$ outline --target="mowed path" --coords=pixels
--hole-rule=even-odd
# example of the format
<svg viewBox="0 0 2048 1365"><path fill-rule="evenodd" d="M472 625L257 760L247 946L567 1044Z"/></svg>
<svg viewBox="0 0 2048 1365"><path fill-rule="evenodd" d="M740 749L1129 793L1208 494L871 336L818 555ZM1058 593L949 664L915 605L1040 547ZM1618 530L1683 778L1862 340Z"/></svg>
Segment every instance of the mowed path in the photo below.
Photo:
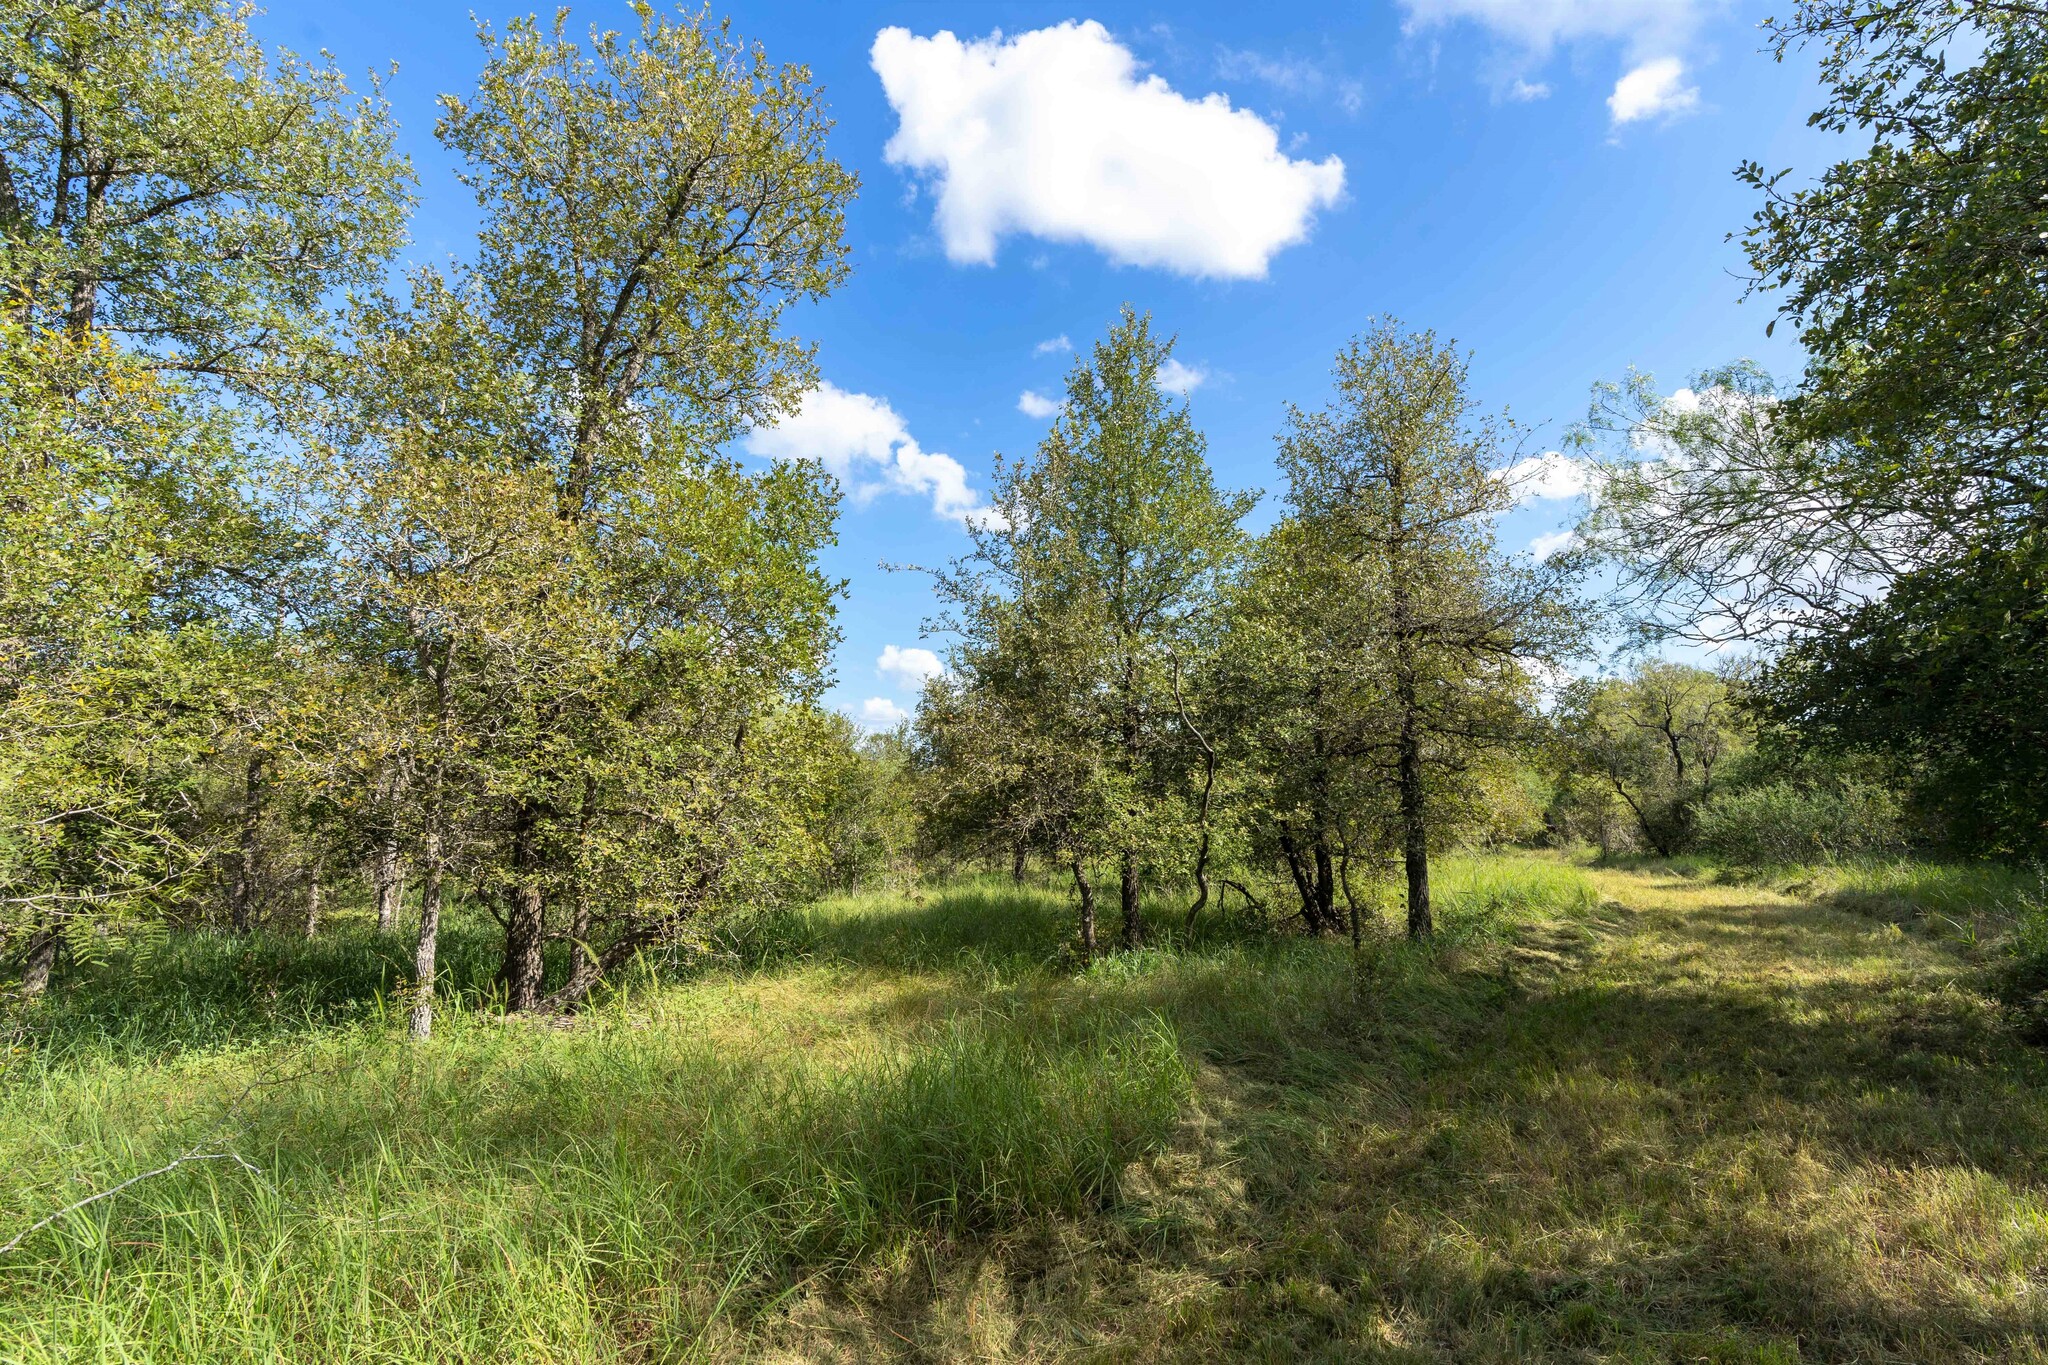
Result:
<svg viewBox="0 0 2048 1365"><path fill-rule="evenodd" d="M1539 930L1502 962L1473 964L1462 989L1484 1005L1465 1018L1394 1007L1361 1042L1367 1074L1314 1092L1269 1085L1212 1097L1246 1190L1215 1255L1191 1258L1176 1289L1156 1280L1142 1331L1116 1334L1109 1357L1388 1360L2048 1361L2048 1065L2007 1033L1956 950L1873 919L1755 889L1604 870L1592 874L1606 902L1587 924Z"/></svg>

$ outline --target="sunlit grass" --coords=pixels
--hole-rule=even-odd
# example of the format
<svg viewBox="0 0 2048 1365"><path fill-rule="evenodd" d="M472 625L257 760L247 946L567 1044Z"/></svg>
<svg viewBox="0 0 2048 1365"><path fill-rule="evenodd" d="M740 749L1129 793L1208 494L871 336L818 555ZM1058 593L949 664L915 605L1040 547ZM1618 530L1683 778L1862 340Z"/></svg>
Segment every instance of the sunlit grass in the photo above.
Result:
<svg viewBox="0 0 2048 1365"><path fill-rule="evenodd" d="M561 1028L501 1022L488 1006L488 941L455 949L457 1002L429 1047L409 1047L390 1008L391 953L373 941L176 941L140 976L94 967L22 1026L0 1081L0 1242L45 1211L186 1151L234 1150L262 1169L195 1163L54 1224L0 1263L0 1359L407 1361L815 1359L1973 1360L2042 1358L2048 1331L2048 1113L2040 1055L2014 1042L1952 944L1764 889L1491 854L1438 865L1442 941L1423 952L1401 945L1391 897L1362 953L1211 914L1186 931L1178 895L1148 905L1154 947L1079 966L1064 889L994 880L847 898L726 927Z"/></svg>

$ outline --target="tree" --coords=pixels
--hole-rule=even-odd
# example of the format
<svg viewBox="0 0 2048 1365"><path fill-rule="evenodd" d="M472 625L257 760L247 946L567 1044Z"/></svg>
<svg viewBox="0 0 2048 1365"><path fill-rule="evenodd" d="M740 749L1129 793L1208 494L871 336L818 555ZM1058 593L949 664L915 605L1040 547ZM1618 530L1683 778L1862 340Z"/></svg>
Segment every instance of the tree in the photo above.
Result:
<svg viewBox="0 0 2048 1365"><path fill-rule="evenodd" d="M908 721L881 733L861 735L848 717L834 711L818 717L821 788L813 835L822 856L819 884L837 890L852 891L893 874L901 875L915 850L916 830L915 773Z"/></svg>
<svg viewBox="0 0 2048 1365"><path fill-rule="evenodd" d="M671 24L641 5L636 37L601 32L580 47L559 17L549 33L528 20L480 34L489 56L474 98L445 100L440 136L463 155L486 218L478 264L453 280L420 275L408 304L378 304L362 312L359 374L335 436L331 487L370 650L406 673L416 712L396 761L423 780L419 847L476 860L476 881L504 908L506 997L513 1010L573 1006L617 964L740 897L774 898L796 884L814 736L801 717L821 684L836 587L817 573L816 551L830 539L837 497L816 465L790 463L756 475L714 452L721 443L787 409L815 378L809 350L776 329L790 302L823 295L843 277L842 216L854 182L823 150L827 121L803 68L777 68L704 18ZM570 976L546 993L541 950L552 937L570 940ZM448 826L457 785L468 828Z"/></svg>
<svg viewBox="0 0 2048 1365"><path fill-rule="evenodd" d="M1818 45L1826 99L1808 122L1831 133L1868 133L1869 149L1829 167L1811 187L1785 192L1784 178L1750 162L1740 175L1766 197L1744 241L1759 288L1774 290L1811 357L1802 390L1787 403L1787 415L1805 439L1840 446L1837 483L1865 504L1974 544L1997 536L2014 522L2038 523L2048 485L2048 382L2037 359L2048 344L2048 145L2039 131L2048 116L2048 5L2038 0L1804 0L1790 19L1768 24L1780 60L1795 48Z"/></svg>
<svg viewBox="0 0 2048 1365"><path fill-rule="evenodd" d="M380 98L353 99L334 70L266 56L234 5L108 2L11 6L0 17L0 439L0 762L9 788L0 817L0 899L28 916L25 987L41 989L61 936L80 947L190 909L209 865L228 845L230 919L247 924L262 901L264 792L280 737L261 728L297 723L292 639L300 605L290 588L312 547L293 528L289 489L266 458L276 403L219 400L280 397L318 367L325 297L376 275L398 238L409 180Z"/></svg>
<svg viewBox="0 0 2048 1365"><path fill-rule="evenodd" d="M1981 547L1954 560L1901 577L1886 596L1854 613L1842 631L1806 635L1780 652L1758 678L1754 701L1761 718L1795 736L1799 752L1837 760L1880 755L1891 779L1909 791L1925 826L1946 846L1971 854L2036 859L2048 852L2048 756L2042 703L2048 691L2048 543L2032 533L2007 546Z"/></svg>
<svg viewBox="0 0 2048 1365"><path fill-rule="evenodd" d="M1262 865L1282 864L1299 900L1302 923L1311 934L1339 929L1338 897L1349 892L1346 874L1354 852L1373 862L1395 822L1377 759L1383 735L1384 642L1361 607L1377 565L1339 553L1321 534L1331 526L1288 516L1256 540L1228 591L1222 642L1205 661L1200 690L1234 780L1225 803L1248 854Z"/></svg>
<svg viewBox="0 0 2048 1365"><path fill-rule="evenodd" d="M1503 555L1496 547L1491 519L1512 505L1516 493L1503 476L1507 422L1481 416L1468 390L1468 362L1428 332L1410 333L1384 320L1339 353L1334 371L1336 396L1317 413L1291 408L1279 460L1288 484L1289 535L1306 538L1305 559L1343 567L1342 594L1358 624L1349 641L1347 753L1371 757L1393 779L1411 937L1433 932L1428 851L1456 824L1440 795L1472 771L1474 756L1526 738L1532 664L1552 662L1578 649L1583 631L1572 586L1581 561L1570 551L1536 563Z"/></svg>
<svg viewBox="0 0 2048 1365"><path fill-rule="evenodd" d="M101 331L156 364L274 395L295 384L320 331L322 303L332 291L374 281L401 238L411 176L394 150L395 130L378 90L357 98L338 71L284 54L274 61L248 31L246 7L226 0L56 0L8 6L0 19L0 300L26 329L57 328L76 340Z"/></svg>
<svg viewBox="0 0 2048 1365"><path fill-rule="evenodd" d="M1254 499L1218 491L1186 406L1169 399L1158 384L1173 343L1154 338L1150 321L1126 307L1118 324L1069 372L1065 405L1032 460L1007 472L994 500L997 516L975 532L975 551L938 580L965 642L955 662L967 688L988 686L996 721L1027 744L1019 767L1059 775L1050 782L1027 780L1026 789L1057 796L1057 811L1042 822L1061 831L1085 905L1093 903L1085 863L1097 846L1117 862L1123 945L1142 943L1141 888L1146 872L1168 861L1186 826L1185 783L1169 754L1186 746L1172 681L1193 621L1209 608L1240 539L1237 525Z"/></svg>
<svg viewBox="0 0 2048 1365"><path fill-rule="evenodd" d="M1898 578L2025 534L2041 522L2048 480L2048 391L2035 358L2048 342L2048 213L2039 191L2048 163L2039 129L2048 112L2048 7L2035 0L1803 0L1790 20L1770 22L1778 57L1818 44L1826 100L1808 121L1833 133L1869 135L1869 150L1826 169L1814 185L1795 190L1751 162L1739 174L1766 197L1744 240L1758 290L1771 290L1810 355L1803 384L1786 394L1746 363L1701 375L1680 402L1658 396L1642 376L1599 391L1587 437L1603 429L1619 439L1588 534L1623 569L1650 633L1716 640L1780 640L1800 631L1836 631Z"/></svg>
<svg viewBox="0 0 2048 1365"><path fill-rule="evenodd" d="M1695 810L1714 795L1716 774L1745 747L1736 693L1724 676L1691 666L1652 659L1624 678L1576 681L1565 688L1556 708L1564 766L1573 774L1590 777L1625 806L1643 841L1664 857L1676 854L1686 847Z"/></svg>

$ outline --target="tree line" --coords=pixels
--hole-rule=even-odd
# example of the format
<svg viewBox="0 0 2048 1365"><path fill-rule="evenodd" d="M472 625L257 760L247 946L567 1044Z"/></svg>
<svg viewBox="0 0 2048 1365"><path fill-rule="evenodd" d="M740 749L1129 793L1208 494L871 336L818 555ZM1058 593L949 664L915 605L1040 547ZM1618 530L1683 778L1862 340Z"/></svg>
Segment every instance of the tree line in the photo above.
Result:
<svg viewBox="0 0 2048 1365"><path fill-rule="evenodd" d="M391 279L414 182L378 86L353 92L331 66L265 52L237 6L208 0L0 7L0 446L6 451L0 601L0 925L30 994L44 987L57 955L192 924L317 923L337 887L373 899L379 928L394 930L406 878L418 883L414 1033L430 1031L439 916L454 893L500 920L507 1007L569 1006L631 954L731 905L786 894L819 864L818 815L853 754L844 725L819 708L838 590L816 564L833 531L837 492L815 464L744 469L720 445L785 411L816 378L811 351L778 327L791 302L825 295L845 277L843 213L856 182L825 150L828 120L806 69L774 64L705 15L670 21L641 6L636 33L574 36L563 18L479 30L485 60L474 92L443 98L436 132L475 194L483 225L473 260ZM564 940L567 973L545 983L543 948Z"/></svg>
<svg viewBox="0 0 2048 1365"><path fill-rule="evenodd" d="M476 197L480 238L469 259L394 276L416 185L379 86L262 46L227 0L0 0L0 957L31 996L60 962L191 927L312 933L344 903L414 940L412 1031L431 1032L439 927L451 903L497 923L503 1002L514 1011L572 1008L624 963L739 908L773 905L950 853L1054 867L1073 892L1084 954L1113 894L1118 944L1142 944L1146 894L1186 885L1190 919L1229 903L1313 933L1361 934L1384 893L1428 936L1431 856L1472 837L1557 837L1672 854L1702 842L1777 857L1787 828L1824 851L1893 840L2023 858L2045 848L2042 350L2048 341L2048 10L2034 0L1806 0L1770 33L1778 53L1821 52L1821 127L1869 141L1805 188L1746 165L1763 204L1742 245L1809 360L1795 385L1734 364L1667 395L1642 375L1602 389L1573 442L1598 491L1570 549L1540 560L1497 543L1523 435L1472 397L1466 354L1430 332L1374 321L1335 357L1329 391L1285 412L1270 493L1218 488L1190 413L1157 385L1172 342L1130 309L1069 373L1062 408L1029 458L998 465L992 509L935 581L952 656L903 733L865 737L823 705L841 586L821 573L839 490L815 463L747 467L721 453L736 435L785 415L817 378L814 353L782 327L788 308L841 285L854 177L829 154L829 117L807 69L774 63L705 12L672 19L639 5L630 33L574 33L565 17L483 28L475 88L443 99L436 133ZM1557 688L1617 620L1644 642L1744 646L1741 671L1660 663Z"/></svg>

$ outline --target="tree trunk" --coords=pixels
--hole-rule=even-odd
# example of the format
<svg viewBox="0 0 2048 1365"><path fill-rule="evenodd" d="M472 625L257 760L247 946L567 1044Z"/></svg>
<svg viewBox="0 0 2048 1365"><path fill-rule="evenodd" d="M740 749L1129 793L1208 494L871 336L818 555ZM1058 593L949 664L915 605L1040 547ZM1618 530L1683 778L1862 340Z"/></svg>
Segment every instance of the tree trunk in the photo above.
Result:
<svg viewBox="0 0 2048 1365"><path fill-rule="evenodd" d="M1335 880L1332 856L1327 842L1319 835L1314 846L1315 874L1314 886L1316 917L1315 931L1319 933L1327 933L1335 930L1339 922L1335 909Z"/></svg>
<svg viewBox="0 0 2048 1365"><path fill-rule="evenodd" d="M245 772L245 790L235 875L232 884L230 909L232 930L238 934L246 934L252 931L259 892L260 860L259 828L264 760L260 755L249 758Z"/></svg>
<svg viewBox="0 0 2048 1365"><path fill-rule="evenodd" d="M1279 838L1279 845L1284 855L1301 904L1301 916L1305 927L1311 931L1315 930L1315 897L1312 884L1300 858L1298 848L1291 835L1283 833Z"/></svg>
<svg viewBox="0 0 2048 1365"><path fill-rule="evenodd" d="M444 892L442 841L439 832L430 830L426 836L419 927L415 955L415 991L409 1022L410 1036L417 1041L431 1037L433 1018L433 1001L437 964L438 931L443 908Z"/></svg>
<svg viewBox="0 0 2048 1365"><path fill-rule="evenodd" d="M394 933L403 892L403 867L396 839L387 839L378 850L375 867L376 923L379 933Z"/></svg>
<svg viewBox="0 0 2048 1365"><path fill-rule="evenodd" d="M1135 859L1132 853L1125 851L1120 860L1121 945L1127 950L1142 947L1144 940L1144 927L1140 909L1140 887Z"/></svg>
<svg viewBox="0 0 2048 1365"><path fill-rule="evenodd" d="M324 860L316 860L311 868L306 900L305 937L310 940L316 936L321 916L323 895Z"/></svg>
<svg viewBox="0 0 2048 1365"><path fill-rule="evenodd" d="M598 963L587 946L591 928L591 918L588 896L580 886L575 891L572 916L569 982L558 994L580 1001L601 974Z"/></svg>
<svg viewBox="0 0 2048 1365"><path fill-rule="evenodd" d="M539 882L534 809L524 804L517 815L514 834L513 865L518 880L513 891L507 925L505 956L500 975L507 989L507 1009L513 1012L528 1012L540 1004L543 969L543 948L545 928L543 893Z"/></svg>
<svg viewBox="0 0 2048 1365"><path fill-rule="evenodd" d="M1428 833L1424 800L1420 745L1411 719L1404 723L1399 752L1399 792L1403 830L1403 850L1407 883L1407 928L1411 939L1429 938L1434 929L1430 892L1428 857Z"/></svg>
<svg viewBox="0 0 2048 1365"><path fill-rule="evenodd" d="M1012 873L1013 884L1020 886L1024 884L1026 871L1026 845L1020 840L1014 846L1013 850Z"/></svg>
<svg viewBox="0 0 2048 1365"><path fill-rule="evenodd" d="M21 999L33 999L45 993L54 967L61 940L55 919L48 919L39 924L30 936L23 960L24 970L18 993Z"/></svg>
<svg viewBox="0 0 2048 1365"><path fill-rule="evenodd" d="M1096 936L1094 890L1086 874L1082 860L1076 856L1072 865L1073 876L1080 898L1080 933L1084 964L1091 964L1096 954Z"/></svg>

